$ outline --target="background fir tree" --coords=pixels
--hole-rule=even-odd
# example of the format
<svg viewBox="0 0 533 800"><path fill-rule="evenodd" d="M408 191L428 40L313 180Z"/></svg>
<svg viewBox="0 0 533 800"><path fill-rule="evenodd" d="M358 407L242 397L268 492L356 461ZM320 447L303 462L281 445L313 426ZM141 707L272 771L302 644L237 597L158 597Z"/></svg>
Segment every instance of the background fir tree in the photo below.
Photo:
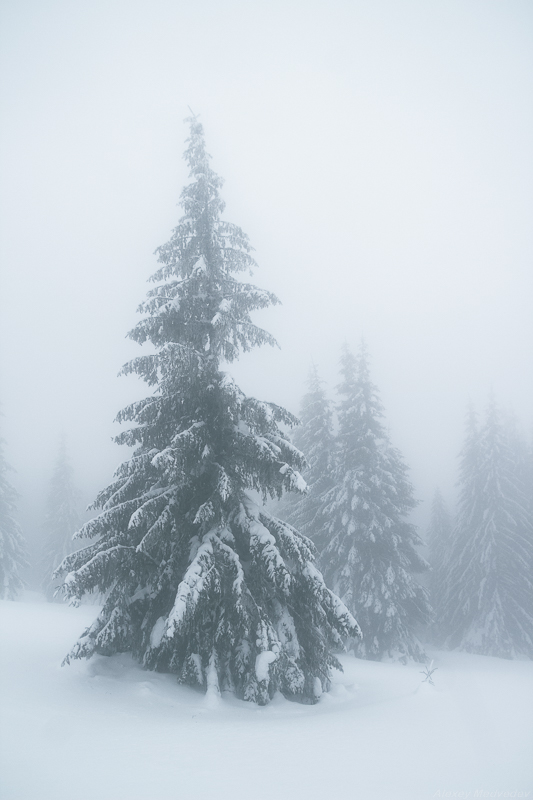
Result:
<svg viewBox="0 0 533 800"><path fill-rule="evenodd" d="M432 605L435 611L435 630L436 638L439 639L439 631L438 620L444 604L447 581L447 560L451 542L453 526L453 519L440 491L437 487L432 502L430 520L427 532L427 542L429 549L429 560L431 568L429 585Z"/></svg>
<svg viewBox="0 0 533 800"><path fill-rule="evenodd" d="M4 452L4 440L0 438L0 599L14 600L18 593L23 589L24 583L20 576L21 569L28 568L28 564L25 545L20 528L14 517L16 506L17 493L8 480L8 472L10 468L5 459Z"/></svg>
<svg viewBox="0 0 533 800"><path fill-rule="evenodd" d="M496 402L491 398L484 426L478 436L470 421L461 466L461 501L449 559L445 619L449 646L476 653L510 658L519 654L533 656L533 539L526 495Z"/></svg>
<svg viewBox="0 0 533 800"><path fill-rule="evenodd" d="M200 122L193 116L185 155L192 182L182 190L181 203L184 213L169 242L157 250L161 267L151 279L157 284L139 310L146 316L129 335L138 343L151 342L157 352L134 359L122 372L139 374L156 391L148 397L124 409L117 418L136 425L116 438L119 443L137 447L131 459L118 468L115 482L101 493L94 504L102 513L82 528L81 535L96 539L94 544L66 558L62 566L67 596L78 600L88 591L108 592L102 612L76 645L70 658L129 651L148 668L175 673L179 681L211 691L233 690L239 697L265 704L278 689L288 697L312 703L329 685L330 668L339 666L331 651L342 646L344 637L358 632L354 618L328 588L314 565L313 543L267 512L263 501L304 485L299 472L304 459L278 426L293 426L297 420L281 407L245 396L220 366L255 346L275 340L251 322L250 312L278 302L273 295L233 277L255 266L247 236L237 227L220 219L224 205L218 194L222 181L211 169Z"/></svg>
<svg viewBox="0 0 533 800"><path fill-rule="evenodd" d="M526 509L532 525L533 521L531 515L533 500L533 450L532 446L533 442L528 442L526 435L519 421L514 413L503 415L502 420L504 428L504 434L507 440L510 451L511 464L515 474L515 478L519 486L521 486L526 499Z"/></svg>
<svg viewBox="0 0 533 800"><path fill-rule="evenodd" d="M363 641L355 647L357 654L370 659L380 659L384 657L424 659L424 653L414 633L415 626L428 623L430 614L426 590L415 581L412 573L425 571L428 565L415 549L421 543L414 526L405 520L415 503L412 487L406 476L407 470L399 452L392 447L382 422L383 412L376 388L370 379L366 347L363 343L356 359L345 345L341 360L342 382L338 388L341 398L338 408L339 419L336 485L326 496L322 511L323 523L329 541L321 550L320 563L327 583L339 596L357 618L363 633Z"/></svg>
<svg viewBox="0 0 533 800"><path fill-rule="evenodd" d="M529 443L527 449L527 462L524 471L524 481L530 529L533 533L533 435L529 438Z"/></svg>
<svg viewBox="0 0 533 800"><path fill-rule="evenodd" d="M304 453L307 463L303 473L307 486L307 493L303 495L287 495L286 503L281 512L288 521L317 544L323 528L320 512L324 495L333 485L334 456L335 446L332 409L316 367L313 364L308 377L308 390L302 401L299 425L294 432L293 440L296 446Z"/></svg>
<svg viewBox="0 0 533 800"><path fill-rule="evenodd" d="M50 485L43 527L45 535L41 565L42 569L42 588L48 600L61 599L62 595L56 596L56 589L61 585L61 581L53 577L54 571L67 555L76 549L73 540L73 535L80 528L81 520L78 510L80 501L80 496L73 483L73 471L67 456L65 441L62 437Z"/></svg>
<svg viewBox="0 0 533 800"><path fill-rule="evenodd" d="M442 586L441 603L437 613L435 626L439 633L438 638L442 641L450 637L457 623L457 597L453 595L457 590L457 584L461 582L466 568L462 559L468 557L464 546L470 531L482 525L483 511L481 500L481 445L478 416L473 406L469 404L466 417L464 442L459 457L459 476L457 484L459 491L458 506L448 550L445 556L445 565L444 570L445 580Z"/></svg>

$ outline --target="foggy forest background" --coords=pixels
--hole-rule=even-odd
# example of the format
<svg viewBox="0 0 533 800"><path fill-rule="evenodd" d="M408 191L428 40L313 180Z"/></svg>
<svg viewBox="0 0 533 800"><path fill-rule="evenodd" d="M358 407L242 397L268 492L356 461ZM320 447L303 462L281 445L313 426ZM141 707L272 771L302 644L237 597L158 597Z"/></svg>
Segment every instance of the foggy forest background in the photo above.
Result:
<svg viewBox="0 0 533 800"><path fill-rule="evenodd" d="M368 344L373 378L380 391L391 439L404 455L419 502L411 517L424 535L436 486L453 509L466 410L470 402L483 414L492 394L505 413L514 415L526 441L531 433L532 351L531 188L531 8L527 3L273 4L151 4L91 3L22 3L3 4L2 46L3 74L2 187L1 368L2 433L18 499L18 516L33 559L29 582L36 583L50 482L62 436L80 493L80 515L128 453L112 443L117 410L145 393L134 377L115 378L119 368L139 350L124 334L133 327L155 261L152 254L177 222L176 202L187 177L182 155L189 104L204 124L215 168L225 179L226 217L248 232L259 265L254 282L279 296L283 304L256 316L281 344L245 356L229 370L247 393L281 404L298 415L310 368L315 363L332 399L339 380L339 359L343 341L356 350L362 336Z"/></svg>

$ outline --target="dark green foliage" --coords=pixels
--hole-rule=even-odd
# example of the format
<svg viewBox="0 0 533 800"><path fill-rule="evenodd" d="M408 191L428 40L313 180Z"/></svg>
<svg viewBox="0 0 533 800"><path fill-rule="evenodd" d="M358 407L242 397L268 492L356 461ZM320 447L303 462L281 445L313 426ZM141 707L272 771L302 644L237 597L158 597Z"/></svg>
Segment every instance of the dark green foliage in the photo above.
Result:
<svg viewBox="0 0 533 800"><path fill-rule="evenodd" d="M150 342L157 352L133 360L122 372L134 372L156 389L153 394L123 410L117 418L134 425L116 440L136 448L132 457L118 469L115 482L101 493L94 504L102 513L82 528L81 535L96 539L95 544L67 558L62 566L67 594L73 599L95 590L108 595L100 616L72 650L71 657L130 651L148 668L175 673L180 681L216 692L227 689L248 700L266 704L277 689L295 699L313 703L329 683L330 668L338 665L330 650L342 647L344 637L357 631L355 620L328 588L314 565L314 545L290 526L267 513L263 502L304 485L299 473L305 461L279 426L293 426L297 420L281 407L246 397L220 367L254 346L275 341L251 321L250 312L278 302L273 295L236 279L233 274L255 267L247 237L240 229L219 219L224 207L218 192L222 182L210 167L200 123L193 117L186 158L193 182L180 195L184 213L169 242L157 250L161 267L151 279L157 284L140 308L145 317L129 335L138 343Z"/></svg>

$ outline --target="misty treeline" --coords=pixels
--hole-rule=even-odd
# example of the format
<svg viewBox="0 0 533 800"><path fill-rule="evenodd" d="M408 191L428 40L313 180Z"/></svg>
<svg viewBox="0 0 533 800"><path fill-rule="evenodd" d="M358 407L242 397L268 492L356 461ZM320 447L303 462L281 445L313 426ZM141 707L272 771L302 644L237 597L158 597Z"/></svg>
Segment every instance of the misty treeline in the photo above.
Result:
<svg viewBox="0 0 533 800"><path fill-rule="evenodd" d="M275 343L271 335L254 324L250 313L277 303L277 297L237 277L256 268L248 238L241 229L222 220L221 179L211 168L200 121L192 116L185 154L191 181L181 192L182 216L169 241L156 250L160 266L151 279L154 285L140 309L144 317L128 335L140 344L150 342L156 351L127 363L121 372L140 375L152 390L147 397L121 410L118 420L131 426L116 438L134 451L91 505L97 516L80 526L79 502L64 444L60 447L43 520L42 587L49 599L65 598L75 605L89 594L102 596L101 611L64 660L129 651L145 668L174 673L180 682L217 694L228 690L245 699L265 705L278 690L289 698L313 704L329 687L332 668L341 668L335 654L347 649L365 659L425 660L423 640L498 656L533 655L533 564L532 453L516 426L502 416L493 399L482 423L470 410L460 465L458 510L452 515L439 492L434 499L429 532L429 564L422 555L423 543L408 516L417 503L402 455L390 441L378 392L370 377L370 356L364 342L356 353L343 346L336 399L331 401L315 367L311 371L299 421L283 407L246 396L222 367L256 346ZM3 598L14 598L21 588L20 570L27 564L23 540L14 516L16 498L0 454L0 563Z"/></svg>
<svg viewBox="0 0 533 800"><path fill-rule="evenodd" d="M41 587L48 600L61 599L58 590L62 583L55 575L55 571L67 555L76 549L72 534L81 527L80 493L75 486L73 479L73 471L67 455L65 436L61 440L49 487L46 503L46 507L42 526L43 540L40 569L42 578Z"/></svg>
<svg viewBox="0 0 533 800"><path fill-rule="evenodd" d="M287 518L315 542L318 552L318 563L327 582L357 618L364 636L354 647L356 655L369 658L395 657L423 660L424 654L415 634L437 645L499 657L533 656L533 451L513 415L503 413L491 396L482 421L472 407L468 409L464 442L459 462L457 511L452 513L438 488L434 494L426 540L429 564L420 556L422 541L407 520L408 511L416 505L400 453L392 447L383 424L383 413L377 390L370 380L368 352L363 342L355 358L345 346L341 358L341 382L337 388L338 400L332 404L314 366L311 371L301 409L301 423L293 438L307 455L308 464L303 474L308 486L308 495L284 500ZM428 592L413 578L418 572Z"/></svg>
<svg viewBox="0 0 533 800"><path fill-rule="evenodd" d="M0 438L0 587L2 599L14 599L22 589L24 585L19 573L28 566L28 559L25 542L19 525L15 518L17 494L9 479L10 466L6 461L4 453L4 440Z"/></svg>

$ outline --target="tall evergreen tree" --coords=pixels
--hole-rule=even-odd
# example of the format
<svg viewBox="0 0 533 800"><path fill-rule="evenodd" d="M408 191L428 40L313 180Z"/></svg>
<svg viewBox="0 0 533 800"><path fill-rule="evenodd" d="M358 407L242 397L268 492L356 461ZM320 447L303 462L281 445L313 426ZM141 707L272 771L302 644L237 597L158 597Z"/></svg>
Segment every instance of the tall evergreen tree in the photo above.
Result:
<svg viewBox="0 0 533 800"><path fill-rule="evenodd" d="M500 413L495 402L491 398L484 426L478 436L470 423L461 466L461 499L448 567L449 580L446 599L445 618L449 645L471 652L510 658L518 654L533 656L533 538L524 487L518 473Z"/></svg>
<svg viewBox="0 0 533 800"><path fill-rule="evenodd" d="M24 585L19 572L28 566L25 544L20 528L14 516L16 505L17 493L8 480L8 472L10 468L5 459L4 452L4 440L0 438L0 599L14 600Z"/></svg>
<svg viewBox="0 0 533 800"><path fill-rule="evenodd" d="M146 668L175 673L180 681L216 692L228 688L244 699L266 704L277 689L290 698L312 703L330 684L330 669L339 665L331 650L342 646L344 637L358 632L354 618L325 584L315 565L313 543L266 511L265 500L304 486L299 472L304 459L279 426L293 426L297 420L282 407L247 397L221 369L221 363L234 361L241 352L275 340L251 322L250 312L278 302L272 294L236 279L235 274L255 267L247 237L237 226L220 220L224 205L218 193L223 181L211 169L200 122L193 116L185 155L192 182L182 190L181 203L184 213L169 242L156 251L162 266L151 279L157 284L139 310L146 315L129 335L138 343L151 342L157 352L134 359L122 371L140 375L156 392L120 412L117 419L136 424L116 438L119 443L136 446L133 456L118 469L114 483L100 493L94 504L102 513L83 527L80 534L97 540L92 545L66 558L62 565L67 595L75 600L88 591L108 592L101 614L75 646L68 658L130 651Z"/></svg>
<svg viewBox="0 0 533 800"><path fill-rule="evenodd" d="M481 499L481 441L478 416L472 404L469 404L465 422L465 434L463 446L459 455L459 476L457 484L459 491L457 515L454 522L448 550L445 556L444 575L445 579L442 585L441 602L437 612L436 627L439 632L439 639L446 640L451 636L457 623L456 593L465 571L463 560L466 556L465 543L468 538L468 532L477 528L482 524L483 510Z"/></svg>
<svg viewBox="0 0 533 800"><path fill-rule="evenodd" d="M425 656L414 632L415 625L428 623L430 612L426 590L415 581L413 574L427 569L427 564L415 549L421 542L414 526L405 519L415 504L412 487L406 476L407 469L398 450L392 447L382 421L383 412L376 388L370 379L367 350L363 343L357 358L344 346L341 362L342 381L340 385L339 422L336 485L326 496L322 511L324 525L329 541L321 550L320 563L327 583L339 596L357 618L363 633L363 641L355 647L357 654L370 659L392 658L423 660Z"/></svg>
<svg viewBox="0 0 533 800"><path fill-rule="evenodd" d="M293 439L295 444L305 455L307 462L303 475L307 484L307 493L303 495L287 495L286 518L290 523L316 543L319 539L323 527L320 511L325 493L333 487L334 481L333 477L335 446L332 409L316 367L313 365L308 376L308 390L301 403L300 425L296 428Z"/></svg>
<svg viewBox="0 0 533 800"><path fill-rule="evenodd" d="M62 437L50 485L43 528L45 535L42 558L42 588L49 601L53 600L61 583L58 579L53 577L53 573L66 556L74 550L73 535L79 529L81 522L78 510L79 504L79 494L74 486L73 479L73 471L67 456L65 441Z"/></svg>
<svg viewBox="0 0 533 800"><path fill-rule="evenodd" d="M447 582L447 560L451 542L453 526L453 521L440 490L436 489L432 503L430 520L427 532L427 541L429 548L429 559L432 571L430 577L430 590L432 606L435 610L435 619L438 621L444 604ZM440 638L438 622L434 625L437 638Z"/></svg>

